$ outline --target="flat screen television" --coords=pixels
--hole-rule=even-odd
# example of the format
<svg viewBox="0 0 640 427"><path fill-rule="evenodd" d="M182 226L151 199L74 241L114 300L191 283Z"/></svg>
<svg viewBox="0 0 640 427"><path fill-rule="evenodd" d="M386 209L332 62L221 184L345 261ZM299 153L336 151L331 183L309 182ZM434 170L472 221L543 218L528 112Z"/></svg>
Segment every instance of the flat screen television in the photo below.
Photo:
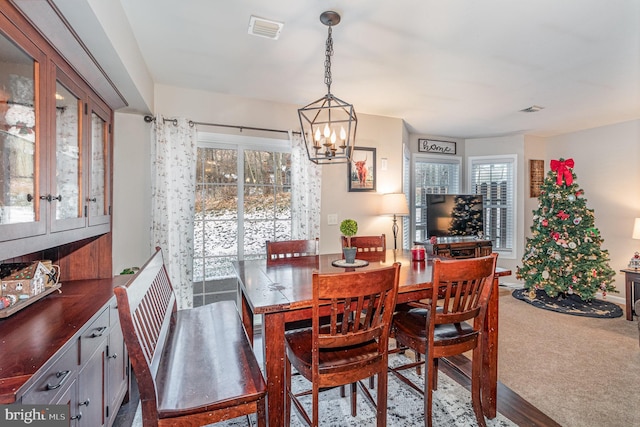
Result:
<svg viewBox="0 0 640 427"><path fill-rule="evenodd" d="M475 194L426 194L426 213L427 233L428 237L471 236L477 237L483 230L483 196Z"/></svg>

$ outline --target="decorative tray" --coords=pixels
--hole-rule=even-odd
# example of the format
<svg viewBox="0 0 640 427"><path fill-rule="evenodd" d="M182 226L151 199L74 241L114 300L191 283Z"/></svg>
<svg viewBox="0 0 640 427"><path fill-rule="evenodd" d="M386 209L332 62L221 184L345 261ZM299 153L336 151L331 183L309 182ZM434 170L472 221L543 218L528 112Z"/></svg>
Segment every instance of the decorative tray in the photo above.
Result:
<svg viewBox="0 0 640 427"><path fill-rule="evenodd" d="M345 268L354 268L367 266L370 263L366 260L362 260L356 259L355 258L354 263L347 263L345 259L341 259L333 261L332 260L332 265L336 267Z"/></svg>
<svg viewBox="0 0 640 427"><path fill-rule="evenodd" d="M62 283L56 283L54 286L48 287L42 292L26 300L20 301L13 305L9 307L4 309L0 309L0 319L5 318L23 309L57 290L61 288Z"/></svg>

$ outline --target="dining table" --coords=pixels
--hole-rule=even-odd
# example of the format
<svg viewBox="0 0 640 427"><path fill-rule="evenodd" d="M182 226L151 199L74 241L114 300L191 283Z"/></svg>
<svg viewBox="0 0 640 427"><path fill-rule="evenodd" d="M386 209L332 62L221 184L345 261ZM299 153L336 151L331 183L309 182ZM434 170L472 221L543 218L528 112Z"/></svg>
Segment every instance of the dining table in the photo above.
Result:
<svg viewBox="0 0 640 427"><path fill-rule="evenodd" d="M397 305L432 297L432 269L433 257L429 256L426 260L412 261L411 251L398 249L369 255L364 260L359 253L356 267L345 266L342 254L322 254L317 256L292 258L273 263L263 259L234 261L233 265L237 276L239 307L248 337L253 342L256 316L262 316L261 331L262 336L264 372L267 385L267 414L269 427L285 425L284 414L285 391L284 382L285 358L285 332L287 324L311 319L312 309L312 275L315 270L320 274L353 271L364 271L391 266L395 261L401 264ZM483 345L482 403L485 415L489 418L496 417L498 336L498 277L512 274L509 270L497 268L492 285L493 287L484 324Z"/></svg>

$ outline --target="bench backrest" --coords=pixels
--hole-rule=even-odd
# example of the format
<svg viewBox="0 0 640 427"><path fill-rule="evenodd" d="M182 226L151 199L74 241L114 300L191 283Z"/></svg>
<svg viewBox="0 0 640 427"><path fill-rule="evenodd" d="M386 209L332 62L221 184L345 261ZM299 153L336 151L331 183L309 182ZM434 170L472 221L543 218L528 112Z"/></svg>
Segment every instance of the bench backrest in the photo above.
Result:
<svg viewBox="0 0 640 427"><path fill-rule="evenodd" d="M141 399L143 399L143 390L148 391L147 396L157 396L157 392L155 380L162 351L167 339L172 314L177 309L175 296L163 260L161 248L156 248L156 252L150 259L126 285L114 288L120 320L125 342L140 391Z"/></svg>

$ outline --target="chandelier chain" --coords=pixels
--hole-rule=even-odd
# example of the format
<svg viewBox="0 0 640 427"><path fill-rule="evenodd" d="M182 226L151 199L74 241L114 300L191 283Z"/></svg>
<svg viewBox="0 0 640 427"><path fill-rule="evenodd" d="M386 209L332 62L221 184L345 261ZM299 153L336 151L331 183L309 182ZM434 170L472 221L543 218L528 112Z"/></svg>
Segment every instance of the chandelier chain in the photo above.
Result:
<svg viewBox="0 0 640 427"><path fill-rule="evenodd" d="M331 75L331 57L333 54L333 45L332 32L332 28L330 25L328 28L328 35L326 43L325 61L324 66L325 64L325 76L324 80L327 87L328 93L331 93L332 76Z"/></svg>

